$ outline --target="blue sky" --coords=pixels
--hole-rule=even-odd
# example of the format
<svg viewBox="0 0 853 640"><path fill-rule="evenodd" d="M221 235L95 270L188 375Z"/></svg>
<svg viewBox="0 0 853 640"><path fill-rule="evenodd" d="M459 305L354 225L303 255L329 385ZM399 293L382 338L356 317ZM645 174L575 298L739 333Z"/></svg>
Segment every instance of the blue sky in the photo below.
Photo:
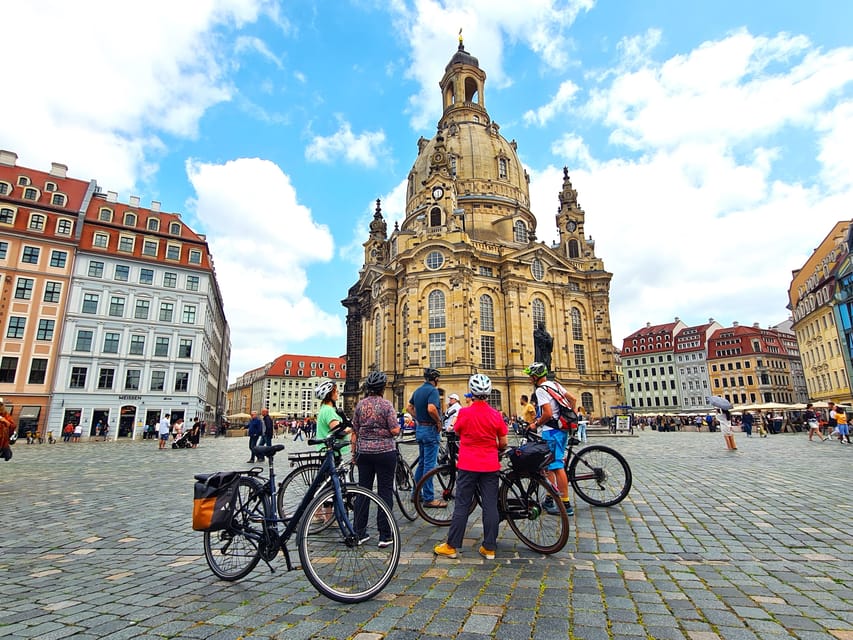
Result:
<svg viewBox="0 0 853 640"><path fill-rule="evenodd" d="M209 238L232 332L231 379L286 352L335 356L345 352L345 313L340 301L356 280L375 199L380 197L389 228L403 216L405 178L416 156L416 139L433 136L441 105L437 84L463 29L465 46L486 72L485 105L507 139L517 139L519 154L531 177L531 196L540 240L552 241L562 166L568 166L598 255L612 273L611 310L614 344L645 324L671 321L775 324L785 319L791 271L801 266L837 221L853 218L853 47L850 42L853 2L646 2L577 0L325 1L218 0L125 2L82 0L72 3L35 0L6 6L1 30L6 51L15 52L0 106L0 147L17 152L20 164L46 170L52 161L66 163L73 177L97 180L104 189L160 202Z"/></svg>

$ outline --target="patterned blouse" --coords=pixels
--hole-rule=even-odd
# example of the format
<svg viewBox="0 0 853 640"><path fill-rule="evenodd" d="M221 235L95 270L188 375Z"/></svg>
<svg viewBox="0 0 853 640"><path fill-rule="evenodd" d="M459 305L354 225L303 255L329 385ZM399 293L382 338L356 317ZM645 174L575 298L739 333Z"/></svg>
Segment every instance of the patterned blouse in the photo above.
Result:
<svg viewBox="0 0 853 640"><path fill-rule="evenodd" d="M394 407L389 401L380 396L371 395L364 398L357 404L353 417L353 428L357 436L356 444L357 452L366 454L391 452L396 448L393 435L391 430L399 427Z"/></svg>

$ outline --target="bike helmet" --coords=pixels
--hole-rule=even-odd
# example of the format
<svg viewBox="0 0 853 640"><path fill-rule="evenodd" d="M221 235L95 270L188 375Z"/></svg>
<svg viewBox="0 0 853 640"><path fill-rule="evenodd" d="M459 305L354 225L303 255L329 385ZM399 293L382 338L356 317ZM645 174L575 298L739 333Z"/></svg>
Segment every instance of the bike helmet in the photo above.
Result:
<svg viewBox="0 0 853 640"><path fill-rule="evenodd" d="M436 380L440 377L440 373L437 369L431 368L424 368L424 379L428 381L432 381Z"/></svg>
<svg viewBox="0 0 853 640"><path fill-rule="evenodd" d="M365 389L369 392L381 392L385 387L387 383L387 377L385 373L377 370L378 371L372 371L367 377L364 384Z"/></svg>
<svg viewBox="0 0 853 640"><path fill-rule="evenodd" d="M330 380L324 380L318 384L315 388L314 393L316 398L322 401L326 399L326 398L336 386L334 382Z"/></svg>
<svg viewBox="0 0 853 640"><path fill-rule="evenodd" d="M469 389L474 396L481 396L479 397L487 396L491 393L492 387L491 381L488 376L481 374L473 374L469 380Z"/></svg>
<svg viewBox="0 0 853 640"><path fill-rule="evenodd" d="M546 376L548 372L547 366L541 362L534 362L523 370L525 375L532 376L536 377L537 379Z"/></svg>

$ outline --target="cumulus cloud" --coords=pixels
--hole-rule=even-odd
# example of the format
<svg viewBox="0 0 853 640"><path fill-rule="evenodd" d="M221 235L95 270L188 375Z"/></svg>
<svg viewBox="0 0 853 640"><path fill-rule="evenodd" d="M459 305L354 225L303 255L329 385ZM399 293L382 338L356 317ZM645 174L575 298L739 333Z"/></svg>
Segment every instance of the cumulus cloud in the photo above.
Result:
<svg viewBox="0 0 853 640"><path fill-rule="evenodd" d="M221 164L187 161L186 171L197 196L191 204L207 233L232 334L241 338L234 341L230 371L240 373L267 361L273 356L288 350L288 346L314 337L326 337L340 340L344 335L343 318L325 312L306 296L307 269L311 263L330 261L334 256L334 245L330 229L314 222L311 211L300 203L289 177L273 162L256 158L242 158Z"/></svg>
<svg viewBox="0 0 853 640"><path fill-rule="evenodd" d="M579 90L578 86L570 80L565 80L560 86L556 94L551 101L535 110L529 110L524 115L524 123L541 126L546 124L559 114L564 112L566 108L570 105L575 95Z"/></svg>
<svg viewBox="0 0 853 640"><path fill-rule="evenodd" d="M385 156L388 152L385 148L385 135L383 131L365 132L357 135L352 132L350 123L339 117L339 130L329 136L315 136L306 148L305 156L308 160L328 163L338 158L343 158L347 163L358 164L368 167L375 167L381 157Z"/></svg>

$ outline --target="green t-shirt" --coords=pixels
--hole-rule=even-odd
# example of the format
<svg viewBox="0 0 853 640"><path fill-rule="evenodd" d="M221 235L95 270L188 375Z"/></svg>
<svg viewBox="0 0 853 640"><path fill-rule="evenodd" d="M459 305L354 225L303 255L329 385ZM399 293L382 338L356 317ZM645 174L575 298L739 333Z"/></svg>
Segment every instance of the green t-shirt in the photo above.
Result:
<svg viewBox="0 0 853 640"><path fill-rule="evenodd" d="M331 430L329 425L331 421L336 421L340 422L340 417L333 405L323 404L320 409L317 415L317 420L316 439L325 439L329 434ZM342 455L348 455L350 452L350 445L340 450ZM322 448L322 445L317 445L318 450Z"/></svg>

